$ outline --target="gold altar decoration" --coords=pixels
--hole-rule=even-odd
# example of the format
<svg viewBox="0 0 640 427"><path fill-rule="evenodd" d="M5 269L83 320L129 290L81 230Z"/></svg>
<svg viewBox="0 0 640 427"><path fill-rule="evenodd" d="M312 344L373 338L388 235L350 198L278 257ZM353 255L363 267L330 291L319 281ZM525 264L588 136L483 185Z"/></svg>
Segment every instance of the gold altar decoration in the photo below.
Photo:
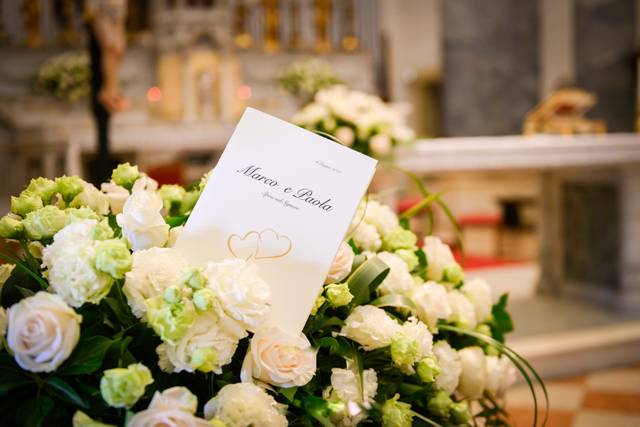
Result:
<svg viewBox="0 0 640 427"><path fill-rule="evenodd" d="M290 25L289 48L294 50L301 48L302 44L300 30L300 10L299 3L293 0L290 4L289 15Z"/></svg>
<svg viewBox="0 0 640 427"><path fill-rule="evenodd" d="M349 52L357 50L359 46L359 40L355 32L355 21L354 0L345 0L342 19L343 33L341 40L341 46L343 50Z"/></svg>
<svg viewBox="0 0 640 427"><path fill-rule="evenodd" d="M331 51L331 44L329 32L329 28L331 13L331 0L314 0L314 13L315 35L316 39L315 44L315 48L318 53L325 53Z"/></svg>
<svg viewBox="0 0 640 427"><path fill-rule="evenodd" d="M523 131L525 135L542 133L557 134L606 133L606 123L602 120L585 118L584 114L597 103L597 95L578 88L564 88L555 91L528 113L523 126Z"/></svg>
<svg viewBox="0 0 640 427"><path fill-rule="evenodd" d="M25 43L28 48L39 48L43 43L40 31L40 19L41 9L39 0L24 0L21 6L21 11L23 18L26 35L25 36Z"/></svg>
<svg viewBox="0 0 640 427"><path fill-rule="evenodd" d="M263 0L264 20L265 37L264 46L264 51L270 53L276 52L280 49L279 34L279 0Z"/></svg>
<svg viewBox="0 0 640 427"><path fill-rule="evenodd" d="M59 36L61 42L65 45L74 45L78 43L78 35L74 27L74 20L76 13L75 4L74 0L63 0L61 7L62 11L61 16L61 30Z"/></svg>
<svg viewBox="0 0 640 427"><path fill-rule="evenodd" d="M245 50L251 48L253 45L253 38L249 32L247 23L248 13L247 5L242 1L238 1L234 10L234 43L237 48Z"/></svg>

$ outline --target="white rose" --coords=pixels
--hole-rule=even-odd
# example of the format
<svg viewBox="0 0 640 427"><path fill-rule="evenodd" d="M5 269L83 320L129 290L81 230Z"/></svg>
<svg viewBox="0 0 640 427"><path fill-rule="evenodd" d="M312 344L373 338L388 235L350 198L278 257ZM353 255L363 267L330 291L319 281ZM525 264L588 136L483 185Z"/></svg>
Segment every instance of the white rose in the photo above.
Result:
<svg viewBox="0 0 640 427"><path fill-rule="evenodd" d="M101 183L101 191L106 194L109 204L111 212L116 215L122 212L124 204L129 196L130 195L129 191L125 188L121 186L117 185L113 182L106 183Z"/></svg>
<svg viewBox="0 0 640 427"><path fill-rule="evenodd" d="M197 406L197 397L184 387L173 387L161 392L156 392L148 408L135 414L127 424L127 427L211 427L211 422L194 416Z"/></svg>
<svg viewBox="0 0 640 427"><path fill-rule="evenodd" d="M140 178L136 180L132 187L132 192L145 191L155 192L158 188L158 182L155 180L149 177L145 174L141 174Z"/></svg>
<svg viewBox="0 0 640 427"><path fill-rule="evenodd" d="M2 342L6 334L8 323L7 313L5 309L1 307L0 308L0 342Z"/></svg>
<svg viewBox="0 0 640 427"><path fill-rule="evenodd" d="M339 126L335 131L335 137L344 145L349 147L353 145L355 138L355 133L351 127L345 126Z"/></svg>
<svg viewBox="0 0 640 427"><path fill-rule="evenodd" d="M515 383L517 372L515 367L510 359L504 355L500 357L494 356L485 356L486 376L486 390L492 394L500 397L509 387Z"/></svg>
<svg viewBox="0 0 640 427"><path fill-rule="evenodd" d="M492 307L492 296L491 289L487 282L481 279L475 279L465 283L461 290L464 293L474 306L477 321L481 322L487 319L491 313Z"/></svg>
<svg viewBox="0 0 640 427"><path fill-rule="evenodd" d="M77 207L84 206L89 208L101 216L107 215L109 212L109 198L101 192L93 185L83 181L83 191L76 196L70 203L70 207Z"/></svg>
<svg viewBox="0 0 640 427"><path fill-rule="evenodd" d="M122 229L123 234L131 244L133 251L163 246L167 242L169 235L169 226L165 221L161 214L163 203L162 198L156 193L142 190L140 191L134 191L125 202L122 212L115 217L118 224Z"/></svg>
<svg viewBox="0 0 640 427"><path fill-rule="evenodd" d="M474 306L468 298L462 293L457 290L454 290L448 294L448 301L451 308L451 314L448 320L452 322L458 323L473 329L477 326L476 312Z"/></svg>
<svg viewBox="0 0 640 427"><path fill-rule="evenodd" d="M460 358L462 369L459 381L458 391L466 397L470 399L477 399L481 398L485 387L487 375L486 376L485 356L482 349L476 346L464 348L458 351Z"/></svg>
<svg viewBox="0 0 640 427"><path fill-rule="evenodd" d="M204 408L205 418L210 419L215 417L226 423L227 427L238 427L261 426L280 427L288 425L283 409L274 399L261 388L251 383L237 383L225 385L216 396L207 402Z"/></svg>
<svg viewBox="0 0 640 427"><path fill-rule="evenodd" d="M340 246L325 280L325 284L336 283L341 281L348 276L351 271L355 255L350 245L343 241Z"/></svg>
<svg viewBox="0 0 640 427"><path fill-rule="evenodd" d="M333 389L339 398L344 402L356 402L369 407L373 402L378 389L377 374L374 369L367 369L363 371L363 389L361 393L358 376L352 367L348 367L347 369L335 368L332 369L331 382Z"/></svg>
<svg viewBox="0 0 640 427"><path fill-rule="evenodd" d="M382 157L388 156L391 152L392 148L392 143L390 139L387 135L381 134L377 134L370 139L370 147L372 152L375 156Z"/></svg>
<svg viewBox="0 0 640 427"><path fill-rule="evenodd" d="M418 343L416 358L416 361L419 361L425 357L432 354L433 341L433 337L425 324L414 317L410 317L401 327L401 333L414 340Z"/></svg>
<svg viewBox="0 0 640 427"><path fill-rule="evenodd" d="M451 315L452 311L448 299L447 291L445 287L435 282L427 282L427 283L415 286L411 291L409 296L416 306L418 317L430 327L435 329L438 319L448 319Z"/></svg>
<svg viewBox="0 0 640 427"><path fill-rule="evenodd" d="M456 263L456 262L449 246L444 243L438 238L434 236L428 236L424 238L422 249L427 259L427 279L439 282L443 280L443 276L445 268Z"/></svg>
<svg viewBox="0 0 640 427"><path fill-rule="evenodd" d="M405 261L397 255L389 252L382 252L377 255L380 260L390 267L390 271L378 288L379 293L383 295L390 294L404 294L411 290L414 284L414 280L410 273L407 265Z"/></svg>
<svg viewBox="0 0 640 427"><path fill-rule="evenodd" d="M369 200L365 207L364 222L374 225L379 233L384 236L394 230L399 224L397 216L391 209L390 207L375 200Z"/></svg>
<svg viewBox="0 0 640 427"><path fill-rule="evenodd" d="M310 103L292 117L292 122L298 125L305 126L312 126L319 122L330 114L325 106L317 103Z"/></svg>
<svg viewBox="0 0 640 427"><path fill-rule="evenodd" d="M8 309L8 324L7 343L20 367L31 372L52 372L69 357L79 340L81 317L57 295L41 291L30 297L25 298Z"/></svg>
<svg viewBox="0 0 640 427"><path fill-rule="evenodd" d="M433 352L437 359L440 371L436 378L436 386L450 395L454 392L458 385L460 375L462 371L462 365L457 351L451 347L447 341L442 340L435 343L433 347Z"/></svg>
<svg viewBox="0 0 640 427"><path fill-rule="evenodd" d="M109 293L114 279L108 274L96 270L94 264L96 253L96 247L93 237L94 229L97 224L96 220L80 220L68 225L54 235L54 241L42 250L42 267L46 269L46 273L51 289L67 303L73 307L79 307L86 303L97 303Z"/></svg>
<svg viewBox="0 0 640 427"><path fill-rule="evenodd" d="M370 305L356 306L345 321L341 334L362 345L364 349L368 351L390 345L393 338L400 330L400 325L387 314L383 309Z"/></svg>
<svg viewBox="0 0 640 427"><path fill-rule="evenodd" d="M302 334L297 337L285 333L275 328L270 328L259 331L252 337L242 369L241 377L243 381L251 381L252 377L275 386L288 388L289 387L302 386L308 383L314 375L316 370L316 352L311 346L307 338Z"/></svg>
<svg viewBox="0 0 640 427"><path fill-rule="evenodd" d="M369 251L376 252L381 248L382 242L381 238L374 225L369 224L364 222L361 222L354 231L352 237L354 241L358 247L365 251Z"/></svg>
<svg viewBox="0 0 640 427"><path fill-rule="evenodd" d="M191 363L191 356L197 349L213 349L216 354L214 372L219 375L222 371L222 367L230 363L236 350L239 340L247 336L247 332L233 320L225 316L220 317L209 311L197 315L193 325L186 332L175 344L165 343L160 344L156 350L161 360L160 367L167 372L194 372L195 370Z"/></svg>
<svg viewBox="0 0 640 427"><path fill-rule="evenodd" d="M132 253L132 269L125 274L125 280L123 291L134 315L139 318L144 318L146 311L145 300L162 294L167 287L175 284L180 278L183 272L188 266L186 260L175 250L168 248L153 248Z"/></svg>
<svg viewBox="0 0 640 427"><path fill-rule="evenodd" d="M225 313L239 322L246 329L253 332L261 326L265 319L270 308L271 298L271 291L269 286L259 277L257 265L248 263L244 260L237 259L233 260L227 260L217 263L209 262L203 272L208 279L208 286L220 302Z"/></svg>

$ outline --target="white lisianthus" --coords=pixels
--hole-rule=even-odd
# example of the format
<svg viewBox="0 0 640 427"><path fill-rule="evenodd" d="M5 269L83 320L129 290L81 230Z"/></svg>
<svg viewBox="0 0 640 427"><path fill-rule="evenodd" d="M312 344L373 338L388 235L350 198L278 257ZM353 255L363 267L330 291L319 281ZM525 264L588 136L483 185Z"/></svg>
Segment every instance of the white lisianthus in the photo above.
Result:
<svg viewBox="0 0 640 427"><path fill-rule="evenodd" d="M433 337L426 325L415 317L411 316L401 327L401 333L413 339L417 342L417 352L415 358L416 362L432 354Z"/></svg>
<svg viewBox="0 0 640 427"><path fill-rule="evenodd" d="M377 257L385 263L390 269L388 274L378 288L379 293L383 295L390 294L405 294L410 291L414 284L414 280L409 271L407 263L397 255L389 252L382 252L377 254Z"/></svg>
<svg viewBox="0 0 640 427"><path fill-rule="evenodd" d="M121 213L123 209L124 204L129 196L130 195L129 191L125 188L116 184L112 180L110 183L101 183L101 191L106 194L109 204L111 212L116 215Z"/></svg>
<svg viewBox="0 0 640 427"><path fill-rule="evenodd" d="M464 348L458 351L460 358L462 369L458 386L458 391L466 397L470 399L477 399L481 398L485 388L487 375L485 363L485 356L482 349L476 346Z"/></svg>
<svg viewBox="0 0 640 427"><path fill-rule="evenodd" d="M71 207L79 207L83 206L89 208L101 216L106 216L109 212L110 201L107 195L101 192L93 185L83 181L82 184L83 188L82 192L73 199L69 205Z"/></svg>
<svg viewBox="0 0 640 427"><path fill-rule="evenodd" d="M355 137L355 133L351 127L345 126L339 126L335 131L335 137L344 145L349 147L354 144Z"/></svg>
<svg viewBox="0 0 640 427"><path fill-rule="evenodd" d="M370 139L370 147L373 154L378 157L383 157L388 156L391 152L393 147L392 143L390 139L387 135L383 134L377 134Z"/></svg>
<svg viewBox="0 0 640 427"><path fill-rule="evenodd" d="M424 238L422 249L427 259L427 279L438 282L442 281L443 279L445 268L453 264L457 264L449 246L442 242L438 237L432 236L428 236Z"/></svg>
<svg viewBox="0 0 640 427"><path fill-rule="evenodd" d="M373 402L378 389L377 374L374 369L367 369L363 371L363 390L361 392L357 374L351 366L346 369L338 368L332 368L331 383L333 389L339 398L344 402L356 402L369 407Z"/></svg>
<svg viewBox="0 0 640 427"><path fill-rule="evenodd" d="M352 237L354 241L358 247L365 251L369 251L376 252L381 248L382 242L380 235L377 231L376 227L372 225L365 222L361 222L354 231Z"/></svg>
<svg viewBox="0 0 640 427"><path fill-rule="evenodd" d="M115 217L118 224L122 229L123 234L131 244L133 251L164 246L169 237L169 226L165 221L161 214L163 206L162 198L155 192L141 190L139 191L134 191L124 204L122 212ZM134 186L140 181L139 179Z"/></svg>
<svg viewBox="0 0 640 427"><path fill-rule="evenodd" d="M79 340L81 317L57 295L41 291L34 295L23 299L9 308L7 342L16 361L21 368L31 372L52 372L69 357Z"/></svg>
<svg viewBox="0 0 640 427"><path fill-rule="evenodd" d="M204 273L208 280L208 286L220 302L222 308L227 315L239 322L246 329L253 332L261 326L270 308L271 300L271 290L267 283L260 278L257 265L248 263L243 260L242 259L227 260L217 263L209 262L205 268Z"/></svg>
<svg viewBox="0 0 640 427"><path fill-rule="evenodd" d="M193 372L199 367L195 365L193 355L200 349L212 349L215 355L206 370L218 374L222 372L222 367L230 363L238 345L239 340L247 336L246 331L239 326L235 321L224 316L220 317L210 311L198 315L193 324L174 345L166 342L157 347L157 352L161 361L160 368L167 372Z"/></svg>
<svg viewBox="0 0 640 427"><path fill-rule="evenodd" d="M446 288L442 285L435 282L428 282L423 284L415 286L411 291L409 296L416 306L418 311L418 317L432 329L436 328L438 319L448 319L451 315L452 311L449 302Z"/></svg>
<svg viewBox="0 0 640 427"><path fill-rule="evenodd" d="M488 283L481 279L475 279L465 283L461 290L473 304L475 309L476 319L479 323L485 321L491 313L492 307L492 296L491 289Z"/></svg>
<svg viewBox="0 0 640 427"><path fill-rule="evenodd" d="M55 234L53 243L45 247L42 252L42 267L46 268L46 273L51 289L67 303L73 307L79 307L86 303L98 303L103 297L107 295L113 283L113 278L108 274L96 270L95 266L96 252L96 245L93 237L94 231L98 223L94 220L80 220L68 225Z"/></svg>
<svg viewBox="0 0 640 427"><path fill-rule="evenodd" d="M167 426L176 427L211 427L211 423L205 419L199 418L194 415L197 408L197 397L184 387L174 387L155 393L152 400L147 409L137 413L127 422L127 427L163 427Z"/></svg>
<svg viewBox="0 0 640 427"><path fill-rule="evenodd" d="M2 342L3 341L6 334L8 323L7 313L5 309L1 307L0 308L0 342Z"/></svg>
<svg viewBox="0 0 640 427"><path fill-rule="evenodd" d="M349 243L342 241L325 280L325 284L338 283L348 276L351 271L355 255Z"/></svg>
<svg viewBox="0 0 640 427"><path fill-rule="evenodd" d="M499 357L495 356L485 356L486 376L486 390L494 395L501 396L510 386L514 384L516 380L517 372L515 367L510 359L504 355Z"/></svg>
<svg viewBox="0 0 640 427"><path fill-rule="evenodd" d="M375 226L378 232L383 236L384 236L394 230L399 224L397 216L391 209L390 207L375 200L369 200L366 205L364 217L364 222Z"/></svg>
<svg viewBox="0 0 640 427"><path fill-rule="evenodd" d="M476 312L473 304L463 293L457 290L454 290L448 294L448 301L451 308L451 314L449 317L449 321L454 322L473 329L477 326Z"/></svg>
<svg viewBox="0 0 640 427"><path fill-rule="evenodd" d="M462 371L462 366L460 358L457 351L451 347L447 341L442 340L437 342L433 346L433 354L436 356L439 368L439 372L436 378L436 385L439 389L444 390L449 396L453 393L457 387L459 382L459 378Z"/></svg>
<svg viewBox="0 0 640 427"><path fill-rule="evenodd" d="M252 338L242 368L241 379L246 382L254 378L278 387L289 387L302 386L308 383L314 375L316 370L316 353L303 333L296 337L287 334L276 328L268 328L257 332Z"/></svg>
<svg viewBox="0 0 640 427"><path fill-rule="evenodd" d="M158 182L150 177L143 173L134 183L132 187L132 193L140 191L144 191L155 192L158 188Z"/></svg>
<svg viewBox="0 0 640 427"><path fill-rule="evenodd" d="M383 309L370 305L356 306L345 321L341 334L349 338L363 346L366 351L372 350L390 345L393 338L400 330L400 325L387 314Z"/></svg>
<svg viewBox="0 0 640 427"><path fill-rule="evenodd" d="M171 248L152 248L132 253L132 269L125 274L125 280L123 291L134 315L138 318L144 318L147 309L145 300L162 294L166 288L176 283L184 270L188 267L188 264L180 254Z"/></svg>
<svg viewBox="0 0 640 427"><path fill-rule="evenodd" d="M178 227L174 227L169 230L169 237L167 242L165 246L170 248L174 247L177 240L184 228L184 226L176 226Z"/></svg>
<svg viewBox="0 0 640 427"><path fill-rule="evenodd" d="M224 386L217 395L205 404L204 413L207 419L216 418L225 423L227 427L240 427L259 426L282 427L288 425L283 409L274 398L261 388L251 383L237 383Z"/></svg>

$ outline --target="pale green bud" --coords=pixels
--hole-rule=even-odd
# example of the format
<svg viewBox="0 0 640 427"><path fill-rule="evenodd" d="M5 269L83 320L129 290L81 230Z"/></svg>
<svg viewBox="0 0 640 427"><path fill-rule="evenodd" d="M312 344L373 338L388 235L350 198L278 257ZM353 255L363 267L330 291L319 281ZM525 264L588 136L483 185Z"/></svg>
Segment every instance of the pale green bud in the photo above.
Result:
<svg viewBox="0 0 640 427"><path fill-rule="evenodd" d="M187 286L195 290L203 288L207 284L207 279L202 272L201 269L195 268L189 268L183 272L181 278L181 282Z"/></svg>
<svg viewBox="0 0 640 427"><path fill-rule="evenodd" d="M190 366L194 369L198 370L204 373L208 373L213 371L216 367L217 359L217 352L212 348L198 348L192 352L190 362Z"/></svg>
<svg viewBox="0 0 640 427"><path fill-rule="evenodd" d="M182 297L182 292L180 288L176 286L170 286L165 289L163 293L163 297L164 301L168 304L175 304L181 301Z"/></svg>
<svg viewBox="0 0 640 427"><path fill-rule="evenodd" d="M95 264L96 270L106 273L115 279L120 279L124 278L126 272L130 271L132 266L132 261L130 252L124 241L117 239L110 239L97 242L96 247L96 253Z"/></svg>
<svg viewBox="0 0 640 427"><path fill-rule="evenodd" d="M54 206L48 205L36 211L28 213L23 222L26 236L32 240L40 240L52 238L54 235L66 225L66 217L65 212Z"/></svg>
<svg viewBox="0 0 640 427"><path fill-rule="evenodd" d="M481 334L487 336L492 336L491 328L489 325L485 324L480 324L476 327L476 331Z"/></svg>
<svg viewBox="0 0 640 427"><path fill-rule="evenodd" d="M450 409L450 413L451 421L459 425L462 424L467 424L471 418L471 414L467 400L462 401L453 403Z"/></svg>
<svg viewBox="0 0 640 427"><path fill-rule="evenodd" d="M341 284L330 284L325 287L325 293L326 297L329 302L333 307L337 307L344 306L349 304L353 298L353 296L350 292L349 287L347 283L343 283Z"/></svg>
<svg viewBox="0 0 640 427"><path fill-rule="evenodd" d="M106 424L92 419L87 415L83 412L78 410L75 413L72 419L72 427L116 427L116 425L110 424Z"/></svg>
<svg viewBox="0 0 640 427"><path fill-rule="evenodd" d="M39 241L29 241L27 244L27 248L29 253L36 259L42 259L43 255L44 244L43 246Z"/></svg>
<svg viewBox="0 0 640 427"><path fill-rule="evenodd" d="M453 284L457 284L461 282L464 278L464 273L462 269L459 264L455 263L449 265L444 268L443 273L443 281L448 282Z"/></svg>
<svg viewBox="0 0 640 427"><path fill-rule="evenodd" d="M321 306L325 303L326 299L323 295L319 295L316 299L316 300L313 307L312 308L310 315L316 315Z"/></svg>
<svg viewBox="0 0 640 427"><path fill-rule="evenodd" d="M29 213L36 210L40 209L44 206L41 198L36 194L24 190L18 197L14 196L11 197L11 212L24 217Z"/></svg>
<svg viewBox="0 0 640 427"><path fill-rule="evenodd" d="M449 395L445 391L439 390L433 397L429 399L427 405L427 409L433 414L445 418L449 417L450 409L453 402Z"/></svg>
<svg viewBox="0 0 640 427"><path fill-rule="evenodd" d="M69 203L76 196L82 192L84 188L82 179L76 176L64 176L56 178L55 182L57 187L57 191L62 197L65 202Z"/></svg>
<svg viewBox="0 0 640 427"><path fill-rule="evenodd" d="M205 174L201 179L198 185L198 188L200 192L202 192L208 183L208 182L213 170Z"/></svg>
<svg viewBox="0 0 640 427"><path fill-rule="evenodd" d="M398 256L407 264L409 271L413 271L419 264L419 260L414 250L408 249L399 249L394 253Z"/></svg>
<svg viewBox="0 0 640 427"><path fill-rule="evenodd" d="M153 382L150 370L142 364L130 364L127 368L117 368L105 370L100 382L100 391L103 398L111 407L118 408L130 408L144 395L145 387Z"/></svg>
<svg viewBox="0 0 640 427"><path fill-rule="evenodd" d="M93 240L106 240L114 238L114 232L109 223L107 219L103 219L103 220L97 223L93 229Z"/></svg>
<svg viewBox="0 0 640 427"><path fill-rule="evenodd" d="M496 348L490 345L486 345L484 348L485 354L488 356L499 356L501 355L500 351Z"/></svg>
<svg viewBox="0 0 640 427"><path fill-rule="evenodd" d="M418 362L416 369L418 375L423 382L428 383L435 381L435 379L440 372L439 366L435 357L431 356L427 356Z"/></svg>
<svg viewBox="0 0 640 427"><path fill-rule="evenodd" d="M77 208L68 208L64 210L67 217L67 225L77 221L89 219L98 221L102 218L98 214L91 209L87 207L81 207Z"/></svg>
<svg viewBox="0 0 640 427"><path fill-rule="evenodd" d="M26 191L39 196L45 205L49 202L55 193L56 193L57 187L56 183L52 180L43 177L39 177L31 180L29 184L26 189Z"/></svg>
<svg viewBox="0 0 640 427"><path fill-rule="evenodd" d="M414 339L404 334L398 334L392 340L390 348L391 356L394 363L398 366L412 366L417 356L418 348L418 342Z"/></svg>
<svg viewBox="0 0 640 427"><path fill-rule="evenodd" d="M227 427L227 424L223 421L218 418L214 418L208 421L211 423L212 427Z"/></svg>
<svg viewBox="0 0 640 427"><path fill-rule="evenodd" d="M0 237L9 239L13 239L17 238L23 233L24 227L21 219L18 217L11 214L8 214L0 218Z"/></svg>
<svg viewBox="0 0 640 427"><path fill-rule="evenodd" d="M204 288L194 292L192 298L193 302L197 309L203 311L211 309L215 305L216 298L213 292L209 288Z"/></svg>
<svg viewBox="0 0 640 427"><path fill-rule="evenodd" d="M148 323L151 327L162 340L172 344L181 338L184 334L193 324L196 314L194 306L191 301L184 299L178 303L174 304L169 304L164 300L163 296L157 296L146 300Z"/></svg>
<svg viewBox="0 0 640 427"><path fill-rule="evenodd" d="M159 188L158 192L162 199L163 199L164 207L168 210L175 206L175 207L179 206L186 192L184 188L178 185L163 185Z"/></svg>
<svg viewBox="0 0 640 427"><path fill-rule="evenodd" d="M185 193L181 202L179 210L179 214L182 215L188 214L194 207L200 196L200 191L193 190Z"/></svg>
<svg viewBox="0 0 640 427"><path fill-rule="evenodd" d="M413 413L411 409L411 405L407 403L399 401L399 394L397 394L392 398L387 400L383 405L381 409L382 415L382 423L383 427L412 427Z"/></svg>
<svg viewBox="0 0 640 427"><path fill-rule="evenodd" d="M10 277L14 268L15 268L15 264L0 264L0 293L4 284Z"/></svg>
<svg viewBox="0 0 640 427"><path fill-rule="evenodd" d="M128 163L119 164L113 171L111 177L115 184L123 187L127 189L131 189L136 180L140 177L140 173L137 166L132 166Z"/></svg>
<svg viewBox="0 0 640 427"><path fill-rule="evenodd" d="M417 237L414 233L399 226L393 229L393 230L383 237L383 249L389 251L394 251L400 249L411 249L415 250L416 248Z"/></svg>

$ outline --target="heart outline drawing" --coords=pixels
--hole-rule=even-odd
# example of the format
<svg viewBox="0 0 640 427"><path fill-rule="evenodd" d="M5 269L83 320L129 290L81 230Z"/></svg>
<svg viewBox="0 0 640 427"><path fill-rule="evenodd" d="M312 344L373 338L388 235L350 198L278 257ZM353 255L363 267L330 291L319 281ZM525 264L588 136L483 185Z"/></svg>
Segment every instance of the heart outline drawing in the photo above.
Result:
<svg viewBox="0 0 640 427"><path fill-rule="evenodd" d="M275 259L284 257L291 251L293 246L289 237L280 234L276 231L272 229L265 229L260 231L252 230L248 231L244 235L234 234L229 235L227 242L227 247L230 253L236 258L241 258L247 260L253 259L257 260L262 259ZM265 246L276 246L275 252L266 252Z"/></svg>

